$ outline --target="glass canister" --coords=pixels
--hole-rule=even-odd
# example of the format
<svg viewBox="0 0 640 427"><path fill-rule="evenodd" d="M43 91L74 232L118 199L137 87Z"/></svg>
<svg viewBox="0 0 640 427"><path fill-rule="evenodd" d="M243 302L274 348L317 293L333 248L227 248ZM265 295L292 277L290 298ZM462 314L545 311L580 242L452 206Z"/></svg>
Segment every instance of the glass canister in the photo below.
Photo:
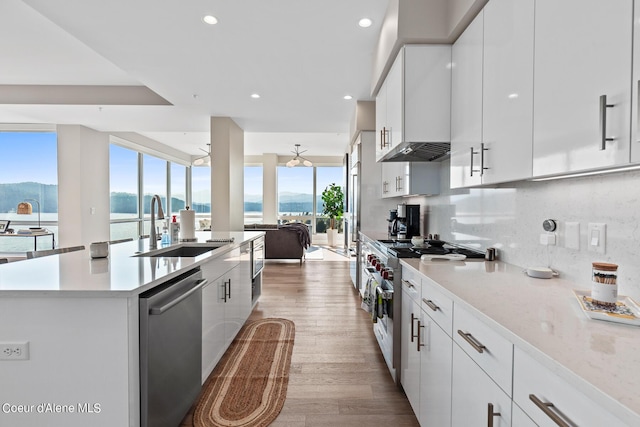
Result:
<svg viewBox="0 0 640 427"><path fill-rule="evenodd" d="M615 306L618 297L617 274L618 265L616 264L600 262L594 262L592 265L592 285L591 298L594 303L609 306Z"/></svg>

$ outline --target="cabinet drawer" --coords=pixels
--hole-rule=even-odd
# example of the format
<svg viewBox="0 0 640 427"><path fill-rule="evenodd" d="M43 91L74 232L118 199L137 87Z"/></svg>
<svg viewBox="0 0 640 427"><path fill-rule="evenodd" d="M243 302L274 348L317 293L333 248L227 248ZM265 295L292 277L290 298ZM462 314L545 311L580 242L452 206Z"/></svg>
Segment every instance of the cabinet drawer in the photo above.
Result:
<svg viewBox="0 0 640 427"><path fill-rule="evenodd" d="M442 293L439 289L439 286L429 278L424 277L422 278L421 295L421 307L450 337L452 333L453 315L453 301Z"/></svg>
<svg viewBox="0 0 640 427"><path fill-rule="evenodd" d="M240 248L235 248L208 261L201 266L203 277L212 282L236 266L240 264Z"/></svg>
<svg viewBox="0 0 640 427"><path fill-rule="evenodd" d="M420 304L421 292L421 282L422 280L420 274L416 271L406 266L402 266L402 287L405 295L409 295L414 302Z"/></svg>
<svg viewBox="0 0 640 427"><path fill-rule="evenodd" d="M622 426L627 424L603 408L576 388L545 367L516 346L514 350L514 389L513 396L514 402L539 426L553 426L557 425L551 417L557 417L568 425L593 426Z"/></svg>
<svg viewBox="0 0 640 427"><path fill-rule="evenodd" d="M459 305L456 305L454 314L453 329L453 339L510 397L512 393L512 379L513 345L506 339Z"/></svg>

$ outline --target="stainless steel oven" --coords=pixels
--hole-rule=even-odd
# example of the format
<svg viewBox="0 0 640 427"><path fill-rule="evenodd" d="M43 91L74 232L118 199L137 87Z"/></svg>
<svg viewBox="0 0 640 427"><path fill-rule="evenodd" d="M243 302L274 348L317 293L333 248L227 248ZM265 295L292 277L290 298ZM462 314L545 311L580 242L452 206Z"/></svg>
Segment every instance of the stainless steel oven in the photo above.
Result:
<svg viewBox="0 0 640 427"><path fill-rule="evenodd" d="M252 268L252 278L255 279L257 275L261 272L264 266L264 236L262 236L252 241L252 262L251 260Z"/></svg>

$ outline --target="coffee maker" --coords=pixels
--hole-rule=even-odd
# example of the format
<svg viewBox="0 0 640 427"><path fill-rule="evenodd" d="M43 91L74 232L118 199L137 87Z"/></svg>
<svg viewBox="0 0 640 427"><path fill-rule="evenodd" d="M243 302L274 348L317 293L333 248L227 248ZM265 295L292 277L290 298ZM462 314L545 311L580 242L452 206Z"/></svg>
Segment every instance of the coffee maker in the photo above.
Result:
<svg viewBox="0 0 640 427"><path fill-rule="evenodd" d="M412 237L420 235L420 205L415 205L399 204L397 208L397 239L411 239Z"/></svg>
<svg viewBox="0 0 640 427"><path fill-rule="evenodd" d="M387 220L389 224L388 225L388 234L389 238L396 238L398 233L398 227L397 210L390 210L389 213L389 217Z"/></svg>

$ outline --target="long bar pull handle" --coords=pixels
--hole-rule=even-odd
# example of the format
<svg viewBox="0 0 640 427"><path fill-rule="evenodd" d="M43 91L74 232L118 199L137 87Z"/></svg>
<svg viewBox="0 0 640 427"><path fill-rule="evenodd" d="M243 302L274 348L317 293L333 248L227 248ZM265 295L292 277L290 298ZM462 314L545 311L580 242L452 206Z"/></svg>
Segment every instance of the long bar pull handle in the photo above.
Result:
<svg viewBox="0 0 640 427"><path fill-rule="evenodd" d="M422 325L420 320L418 320L417 323L418 326L417 331L417 349L418 353L420 351L420 347L424 347L426 345L423 343L421 343L420 336L420 331L421 327L423 330L425 327L426 326Z"/></svg>
<svg viewBox="0 0 640 427"><path fill-rule="evenodd" d="M434 311L440 310L440 307L435 304L432 300L428 300L424 298L422 298L422 300L428 307Z"/></svg>
<svg viewBox="0 0 640 427"><path fill-rule="evenodd" d="M483 345L476 340L472 335L472 334L464 332L461 330L457 330L458 334L466 341L479 353L483 353L485 348L487 347Z"/></svg>
<svg viewBox="0 0 640 427"><path fill-rule="evenodd" d="M230 300L231 298L231 278L229 278L228 283L228 292L227 296Z"/></svg>
<svg viewBox="0 0 640 427"><path fill-rule="evenodd" d="M529 397L532 402L540 409L554 422L561 427L571 427L573 423L570 424L564 421L552 408L556 408L553 403L546 403L542 401L536 396L534 394L530 394Z"/></svg>
<svg viewBox="0 0 640 427"><path fill-rule="evenodd" d="M412 289L416 288L415 287L410 281L403 279L401 279L402 284Z"/></svg>
<svg viewBox="0 0 640 427"><path fill-rule="evenodd" d="M610 141L614 141L614 138L609 138L606 136L607 132L607 126L606 121L607 117L607 113L606 108L613 108L615 104L607 104L607 95L601 95L599 101L600 111L600 123L601 145L600 150L606 150L606 142Z"/></svg>
<svg viewBox="0 0 640 427"><path fill-rule="evenodd" d="M488 403L488 415L487 426L489 427L493 427L493 420L495 416L500 416L502 415L498 412L494 412L494 406L492 403Z"/></svg>
<svg viewBox="0 0 640 427"><path fill-rule="evenodd" d="M221 286L223 287L223 300L226 304L227 300L227 294L226 289L227 283L225 280Z"/></svg>
<svg viewBox="0 0 640 427"><path fill-rule="evenodd" d="M484 143L481 143L480 155L481 155L480 175L482 176L484 175L484 171L488 169L488 168L484 166L484 157L485 151L487 151L490 149L486 148Z"/></svg>
<svg viewBox="0 0 640 427"><path fill-rule="evenodd" d="M473 160L475 154L478 154L478 152L474 151L474 147L470 147L470 176L473 177L474 172L479 172L478 170L474 170Z"/></svg>
<svg viewBox="0 0 640 427"><path fill-rule="evenodd" d="M195 283L198 283L193 288L181 295L177 298L164 305L160 307L152 307L148 310L150 315L159 315L163 313L187 298L199 290L203 287L208 283L208 279L201 279Z"/></svg>
<svg viewBox="0 0 640 427"><path fill-rule="evenodd" d="M383 148L383 141L384 137L383 134L384 136L383 130L380 130L380 150L384 149Z"/></svg>
<svg viewBox="0 0 640 427"><path fill-rule="evenodd" d="M414 338L418 337L417 336L415 333L414 325L414 321L418 319L419 318L415 317L413 313L411 313L411 342L414 342Z"/></svg>

